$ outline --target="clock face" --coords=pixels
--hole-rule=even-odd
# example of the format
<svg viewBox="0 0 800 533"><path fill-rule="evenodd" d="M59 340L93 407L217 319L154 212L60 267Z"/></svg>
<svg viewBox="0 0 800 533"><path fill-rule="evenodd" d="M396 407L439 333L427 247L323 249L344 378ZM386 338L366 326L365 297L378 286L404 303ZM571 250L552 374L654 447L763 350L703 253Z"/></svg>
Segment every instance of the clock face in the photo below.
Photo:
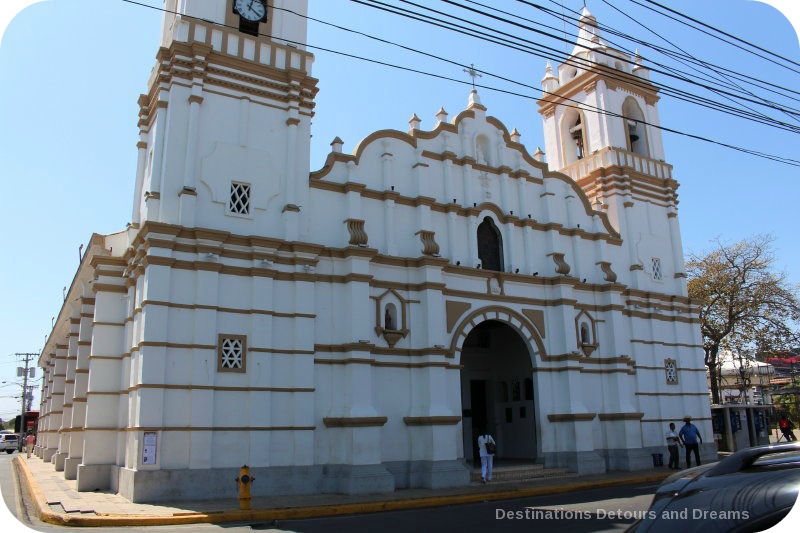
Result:
<svg viewBox="0 0 800 533"><path fill-rule="evenodd" d="M252 22L261 21L264 17L266 13L266 6L262 0L234 0L234 10L243 18Z"/></svg>

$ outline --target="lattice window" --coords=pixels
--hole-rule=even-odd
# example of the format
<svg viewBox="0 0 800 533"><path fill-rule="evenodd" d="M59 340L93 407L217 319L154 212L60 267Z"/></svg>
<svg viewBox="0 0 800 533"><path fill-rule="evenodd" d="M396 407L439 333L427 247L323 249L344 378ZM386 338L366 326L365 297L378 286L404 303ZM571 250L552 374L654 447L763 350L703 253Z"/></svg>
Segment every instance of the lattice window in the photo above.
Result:
<svg viewBox="0 0 800 533"><path fill-rule="evenodd" d="M666 379L667 384L678 384L678 379L677 364L674 359L665 359L664 363L665 367L665 371Z"/></svg>
<svg viewBox="0 0 800 533"><path fill-rule="evenodd" d="M247 349L246 336L234 335L220 334L218 338L218 371L223 372L245 372L246 368L246 351Z"/></svg>
<svg viewBox="0 0 800 533"><path fill-rule="evenodd" d="M251 186L247 184L235 182L231 182L230 196L228 208L230 212L235 214L246 215L250 214L250 204Z"/></svg>
<svg viewBox="0 0 800 533"><path fill-rule="evenodd" d="M653 258L651 263L652 267L652 275L654 280L662 280L663 278L660 258Z"/></svg>

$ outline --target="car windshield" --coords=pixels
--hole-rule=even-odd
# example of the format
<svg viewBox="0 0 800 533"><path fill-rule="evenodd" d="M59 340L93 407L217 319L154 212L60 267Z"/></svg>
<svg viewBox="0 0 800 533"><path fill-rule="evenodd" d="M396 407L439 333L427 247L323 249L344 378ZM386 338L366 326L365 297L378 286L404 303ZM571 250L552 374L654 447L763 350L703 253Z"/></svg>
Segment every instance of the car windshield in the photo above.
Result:
<svg viewBox="0 0 800 533"><path fill-rule="evenodd" d="M751 466L757 467L760 466L766 466L790 463L796 462L800 462L800 451L794 450L790 451L782 452L764 455L756 459Z"/></svg>

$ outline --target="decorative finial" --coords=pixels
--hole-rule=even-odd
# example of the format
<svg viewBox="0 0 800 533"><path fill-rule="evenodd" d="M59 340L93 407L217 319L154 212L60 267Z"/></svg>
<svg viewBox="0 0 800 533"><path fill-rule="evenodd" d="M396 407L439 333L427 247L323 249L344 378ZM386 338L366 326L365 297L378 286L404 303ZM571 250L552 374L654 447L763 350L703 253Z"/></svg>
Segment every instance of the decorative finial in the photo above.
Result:
<svg viewBox="0 0 800 533"><path fill-rule="evenodd" d="M411 128L411 130L418 130L421 122L421 120L415 113L408 122Z"/></svg>
<svg viewBox="0 0 800 533"><path fill-rule="evenodd" d="M330 144L332 148L332 152L337 153L341 153L342 151L343 141L337 136Z"/></svg>
<svg viewBox="0 0 800 533"><path fill-rule="evenodd" d="M447 122L448 114L443 108L444 107L440 107L440 109L435 115L437 119L440 123L445 123Z"/></svg>
<svg viewBox="0 0 800 533"><path fill-rule="evenodd" d="M521 135L517 130L515 127L512 132L510 134L510 138L512 142L518 143L520 139Z"/></svg>
<svg viewBox="0 0 800 533"><path fill-rule="evenodd" d="M537 148L533 155L534 159L539 162L543 162L544 160L545 153L542 151L540 147L537 147Z"/></svg>

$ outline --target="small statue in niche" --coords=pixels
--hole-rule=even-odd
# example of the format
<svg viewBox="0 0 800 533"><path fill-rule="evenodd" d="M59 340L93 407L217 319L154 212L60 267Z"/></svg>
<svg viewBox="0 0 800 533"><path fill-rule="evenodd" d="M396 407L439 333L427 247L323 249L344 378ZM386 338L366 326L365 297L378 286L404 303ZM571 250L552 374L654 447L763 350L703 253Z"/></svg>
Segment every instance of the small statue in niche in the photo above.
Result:
<svg viewBox="0 0 800 533"><path fill-rule="evenodd" d="M395 329L390 311L387 307L385 313L384 322L384 326L386 330L393 330Z"/></svg>
<svg viewBox="0 0 800 533"><path fill-rule="evenodd" d="M479 144L477 147L477 162L484 165L488 163L487 162L485 150L483 146Z"/></svg>

